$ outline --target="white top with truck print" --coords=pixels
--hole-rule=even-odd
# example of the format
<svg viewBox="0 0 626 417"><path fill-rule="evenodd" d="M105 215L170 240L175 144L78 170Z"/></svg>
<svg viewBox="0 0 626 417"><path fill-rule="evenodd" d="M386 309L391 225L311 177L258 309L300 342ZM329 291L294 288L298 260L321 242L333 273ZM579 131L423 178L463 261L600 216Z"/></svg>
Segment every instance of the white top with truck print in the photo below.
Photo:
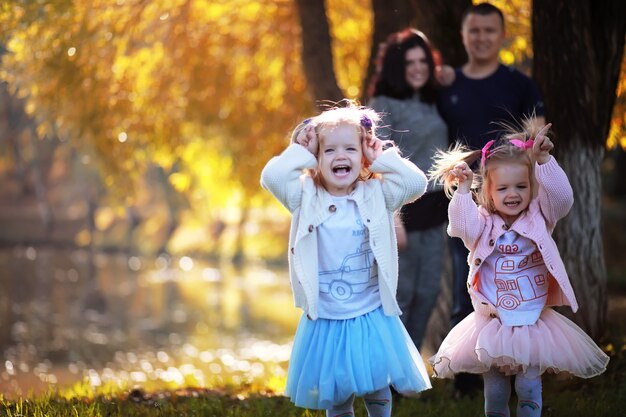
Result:
<svg viewBox="0 0 626 417"><path fill-rule="evenodd" d="M321 318L332 319L347 319L357 317L382 306L379 291L377 265L369 245L369 232L360 217L356 203L347 196L344 197L332 197L335 208L333 215L318 227L319 285L320 294L318 311Z"/></svg>
<svg viewBox="0 0 626 417"><path fill-rule="evenodd" d="M532 325L536 322L546 304L549 281L549 273L544 263L543 258L533 241L520 235L514 231L507 231L495 242L495 249L480 268L480 276L479 291L492 303L496 306L502 324L510 326Z"/></svg>

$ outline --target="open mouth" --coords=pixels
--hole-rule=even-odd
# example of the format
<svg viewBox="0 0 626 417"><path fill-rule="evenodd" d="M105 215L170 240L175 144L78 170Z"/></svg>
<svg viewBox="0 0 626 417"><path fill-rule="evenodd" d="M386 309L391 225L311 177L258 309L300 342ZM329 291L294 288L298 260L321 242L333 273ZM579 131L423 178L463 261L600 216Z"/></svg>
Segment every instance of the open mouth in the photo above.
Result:
<svg viewBox="0 0 626 417"><path fill-rule="evenodd" d="M343 176L349 174L351 170L351 169L349 166L345 165L338 165L332 168L333 173L339 176Z"/></svg>
<svg viewBox="0 0 626 417"><path fill-rule="evenodd" d="M509 208L514 208L518 206L521 202L522 201L511 201L507 202L504 202L504 205Z"/></svg>

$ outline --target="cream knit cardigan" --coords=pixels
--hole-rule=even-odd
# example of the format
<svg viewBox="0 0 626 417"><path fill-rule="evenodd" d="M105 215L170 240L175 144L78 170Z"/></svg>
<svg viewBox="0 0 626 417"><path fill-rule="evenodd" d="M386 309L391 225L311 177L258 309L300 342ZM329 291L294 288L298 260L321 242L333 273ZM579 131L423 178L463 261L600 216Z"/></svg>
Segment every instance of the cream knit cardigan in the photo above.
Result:
<svg viewBox="0 0 626 417"><path fill-rule="evenodd" d="M310 175L303 173L304 169L314 169L318 166L315 156L299 144L292 144L282 154L271 159L261 173L261 185L273 194L292 215L288 255L291 285L296 307L301 307L310 319L317 319L319 292L318 269L317 227L332 215L334 208L331 196L323 187L315 185ZM398 263L397 244L392 213L403 205L421 196L426 191L427 179L423 172L412 163L398 154L397 149L393 147L383 152L370 167L370 171L382 174L382 179L373 179L365 181L357 181L356 187L351 196L356 203L360 214L369 231L369 242L377 263L380 293L383 308L386 315L402 314L396 300L398 273Z"/></svg>

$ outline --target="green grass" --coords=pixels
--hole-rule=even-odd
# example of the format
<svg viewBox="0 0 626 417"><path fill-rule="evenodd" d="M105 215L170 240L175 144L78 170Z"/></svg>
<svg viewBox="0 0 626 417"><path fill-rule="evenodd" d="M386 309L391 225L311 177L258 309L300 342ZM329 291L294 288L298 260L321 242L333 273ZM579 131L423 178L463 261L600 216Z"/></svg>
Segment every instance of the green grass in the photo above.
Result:
<svg viewBox="0 0 626 417"><path fill-rule="evenodd" d="M325 417L324 411L311 411L295 407L286 397L269 394L245 394L232 389L213 390L201 389L188 389L147 393L137 390L111 395L100 395L90 398L67 398L51 394L39 398L10 401L0 398L0 416L20 417L24 416L47 417L87 416L94 417L125 416L129 417L150 416L205 416L228 417L269 416L296 417ZM617 417L626 415L626 385L624 379L626 372L626 354L624 348L617 349L608 349L612 357L607 373L589 380L572 379L563 381L554 376L545 376L543 395L544 400L543 417ZM483 397L453 399L450 381L435 380L433 389L424 393L418 398L396 398L393 407L393 416L398 417L447 417L482 416ZM361 399L356 399L355 408L356 416L367 416ZM514 416L515 402L515 396L511 401L511 409Z"/></svg>
<svg viewBox="0 0 626 417"><path fill-rule="evenodd" d="M243 388L230 385L216 389L189 388L146 392L139 390L124 390L110 386L101 388L95 394L88 384L79 384L67 391L51 393L42 396L8 399L0 396L0 417L71 417L75 416L102 417L167 417L192 416L241 417L264 416L297 417L325 417L324 411L311 411L296 407L285 397L273 393L269 387L283 385L269 380L264 386L252 385ZM606 373L587 380L575 378L565 379L552 375L546 375L543 379L543 417L626 417L626 303L624 297L615 295L609 309L608 336L600 345L611 358ZM474 398L454 399L452 385L450 380L433 380L433 388L416 398L397 397L393 401L393 417L478 417L483 415L483 400L481 394ZM363 417L367 415L361 399L356 399L355 404L356 416ZM513 393L510 405L511 415L515 416L516 397Z"/></svg>

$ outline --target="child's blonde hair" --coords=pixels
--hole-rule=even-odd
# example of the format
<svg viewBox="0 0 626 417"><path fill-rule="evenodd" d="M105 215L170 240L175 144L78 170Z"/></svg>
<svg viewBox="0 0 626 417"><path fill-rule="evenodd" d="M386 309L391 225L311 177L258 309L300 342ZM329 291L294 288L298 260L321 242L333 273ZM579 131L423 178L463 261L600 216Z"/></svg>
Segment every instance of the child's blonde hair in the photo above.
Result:
<svg viewBox="0 0 626 417"><path fill-rule="evenodd" d="M303 121L296 126L291 135L291 143L295 143L297 138L304 130L309 125L313 126L318 139L318 144L322 142L324 138L321 132L329 130L342 125L353 125L357 131L361 143L370 136L376 138L376 128L381 119L378 113L374 110L368 107L360 106L355 100L344 99L329 109L324 111L318 115ZM372 178L375 176L369 169L369 163L363 154L363 164L358 180L364 180ZM317 183L319 180L317 170L309 170L310 174Z"/></svg>
<svg viewBox="0 0 626 417"><path fill-rule="evenodd" d="M532 141L540 130L532 117L523 121L525 129L521 131L515 131L508 126L503 136L497 140L488 142L482 150L470 150L467 146L457 143L448 151L438 150L433 158L434 162L428 173L430 180L443 184L446 195L451 198L456 186L449 173L459 162L466 162L474 173L471 188L478 204L484 207L491 212L495 211L494 203L489 194L489 190L491 182L490 169L498 163L517 163L527 166L532 196L536 195L536 184L534 172L534 166L535 162L532 157Z"/></svg>

